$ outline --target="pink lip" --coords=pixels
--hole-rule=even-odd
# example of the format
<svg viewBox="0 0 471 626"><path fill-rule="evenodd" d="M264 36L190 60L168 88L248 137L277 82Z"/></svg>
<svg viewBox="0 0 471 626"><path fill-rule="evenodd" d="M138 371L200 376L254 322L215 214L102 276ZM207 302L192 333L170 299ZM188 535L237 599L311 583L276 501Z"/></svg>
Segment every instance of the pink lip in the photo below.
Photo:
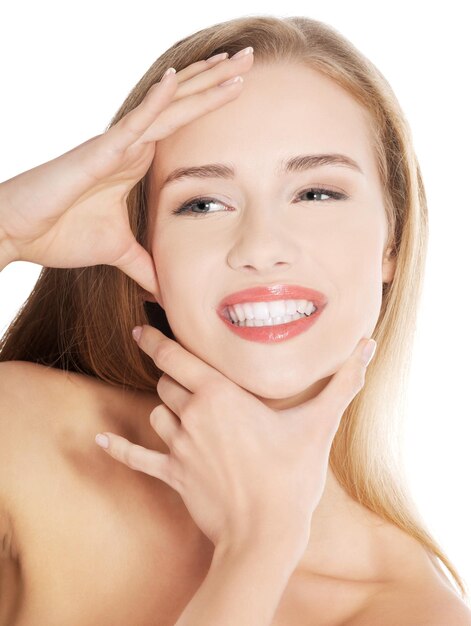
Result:
<svg viewBox="0 0 471 626"><path fill-rule="evenodd" d="M296 285L285 285L277 284L269 286L249 288L229 295L222 300L217 309L218 315L227 326L237 335L248 340L265 343L279 342L297 335L308 330L321 314L327 304L327 297L321 292ZM226 311L227 306L240 303L268 301L280 299L305 299L313 302L317 309L313 314L295 321L272 326L252 327L240 327L232 323Z"/></svg>

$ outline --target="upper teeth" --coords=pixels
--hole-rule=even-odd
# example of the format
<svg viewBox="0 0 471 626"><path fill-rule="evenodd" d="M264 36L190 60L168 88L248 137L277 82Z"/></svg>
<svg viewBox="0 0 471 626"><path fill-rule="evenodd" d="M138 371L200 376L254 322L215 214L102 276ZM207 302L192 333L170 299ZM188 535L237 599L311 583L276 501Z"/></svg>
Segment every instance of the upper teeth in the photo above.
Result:
<svg viewBox="0 0 471 626"><path fill-rule="evenodd" d="M309 315L316 309L315 305L311 302L307 300L274 300L267 302L250 302L232 305L227 307L230 316L233 322L242 322L245 320L266 320L284 317L287 315L295 315L297 311L302 314Z"/></svg>

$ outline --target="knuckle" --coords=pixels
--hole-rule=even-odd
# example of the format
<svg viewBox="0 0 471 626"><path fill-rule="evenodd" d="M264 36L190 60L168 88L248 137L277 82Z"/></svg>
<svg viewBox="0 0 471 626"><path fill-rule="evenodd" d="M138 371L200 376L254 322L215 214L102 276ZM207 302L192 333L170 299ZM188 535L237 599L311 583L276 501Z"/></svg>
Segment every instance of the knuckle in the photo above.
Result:
<svg viewBox="0 0 471 626"><path fill-rule="evenodd" d="M124 456L125 461L128 466L132 469L137 469L139 465L138 462L138 448L135 444L131 444L127 449Z"/></svg>
<svg viewBox="0 0 471 626"><path fill-rule="evenodd" d="M199 410L198 405L194 399L193 401L188 403L181 409L180 413L180 417L181 423L184 427L187 433L192 433L194 428L199 428L201 424L200 416L205 413L200 409Z"/></svg>
<svg viewBox="0 0 471 626"><path fill-rule="evenodd" d="M170 106L158 116L158 133L159 137L165 137L173 133L176 129L178 125L174 117L175 115L175 104ZM175 101L176 96L172 97Z"/></svg>
<svg viewBox="0 0 471 626"><path fill-rule="evenodd" d="M178 126L175 122L171 123L170 121L165 122L161 122L159 119L159 127L158 125L159 132L159 136L164 137L166 137L174 133Z"/></svg>
<svg viewBox="0 0 471 626"><path fill-rule="evenodd" d="M165 466L165 480L170 486L181 494L183 489L183 481L178 470L179 469L175 459L172 455L168 455L167 462Z"/></svg>
<svg viewBox="0 0 471 626"><path fill-rule="evenodd" d="M358 386L358 392L364 386L366 377L366 368L363 367L358 370L358 378L357 382Z"/></svg>
<svg viewBox="0 0 471 626"><path fill-rule="evenodd" d="M156 364L159 365L165 366L169 359L171 359L175 349L171 342L163 340L154 348L152 356Z"/></svg>
<svg viewBox="0 0 471 626"><path fill-rule="evenodd" d="M163 373L159 378L158 383L157 381L156 389L159 396L165 389L165 387L170 379L169 375L165 373Z"/></svg>
<svg viewBox="0 0 471 626"><path fill-rule="evenodd" d="M159 405L152 410L149 417L150 421L151 424L154 429L157 429L159 420L160 418L161 412L162 411L158 409L163 405Z"/></svg>
<svg viewBox="0 0 471 626"><path fill-rule="evenodd" d="M187 437L182 433L184 432L180 432L175 434L172 441L172 452L176 457L182 459L187 457L188 451L188 442Z"/></svg>
<svg viewBox="0 0 471 626"><path fill-rule="evenodd" d="M182 407L180 414L182 421L193 421L197 416L198 412L195 406L195 400L191 401Z"/></svg>
<svg viewBox="0 0 471 626"><path fill-rule="evenodd" d="M356 391L358 391L363 387L365 380L365 368L352 367L348 373L348 379L350 387Z"/></svg>
<svg viewBox="0 0 471 626"><path fill-rule="evenodd" d="M210 403L216 403L219 405L223 400L225 401L230 395L231 389L224 385L223 381L211 379L205 383L200 392L201 398Z"/></svg>

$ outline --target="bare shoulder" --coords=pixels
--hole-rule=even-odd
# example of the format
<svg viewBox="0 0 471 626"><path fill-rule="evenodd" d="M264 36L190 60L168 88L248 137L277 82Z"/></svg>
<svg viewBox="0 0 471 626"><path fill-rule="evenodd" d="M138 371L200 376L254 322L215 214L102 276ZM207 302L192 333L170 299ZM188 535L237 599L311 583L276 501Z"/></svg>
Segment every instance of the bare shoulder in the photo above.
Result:
<svg viewBox="0 0 471 626"><path fill-rule="evenodd" d="M58 400L66 401L71 397L67 394L59 395L59 399L55 394L56 391L65 390L66 385L69 389L74 387L78 388L79 381L83 378L88 378L81 375L60 370L56 368L27 361L2 361L0 365L0 410L5 419L16 407L21 407L26 404L33 409L37 402L50 400L59 406Z"/></svg>
<svg viewBox="0 0 471 626"><path fill-rule="evenodd" d="M441 581L430 581L420 586L410 587L398 585L391 585L373 597L366 607L351 620L345 626L397 626L465 626L471 626L471 610L460 597Z"/></svg>
<svg viewBox="0 0 471 626"><path fill-rule="evenodd" d="M0 626L22 623L66 623L74 610L78 615L86 609L100 614L103 589L120 588L116 597L125 597L132 581L142 583L139 573L150 552L160 564L166 554L168 538L174 536L165 530L170 516L165 484L116 462L95 444L95 434L107 429L139 443L141 429L135 424L142 423L153 432L148 417L157 396L122 389L92 377L24 361L8 361L0 364ZM134 603L137 608L143 596L141 584ZM49 618L52 606L61 619ZM83 606L82 597L90 598L90 605ZM31 621L19 622L25 612ZM74 617L73 623L84 623L83 619ZM41 618L30 618L41 610ZM144 595L152 597L151 588ZM102 552L97 560L97 548Z"/></svg>
<svg viewBox="0 0 471 626"><path fill-rule="evenodd" d="M148 394L115 386L91 376L26 361L0 361L0 430L3 423L11 441L16 439L18 428L29 439L34 436L53 437L57 443L68 435L89 434L97 428L117 428L123 436L132 436L130 414L150 412L154 405L158 403L156 394Z"/></svg>
<svg viewBox="0 0 471 626"><path fill-rule="evenodd" d="M43 442L48 447L55 444L68 433L73 426L72 417L74 406L81 404L86 412L88 408L86 386L80 382L81 376L50 367L26 361L8 361L0 363L0 433L2 452L6 454L12 465L17 467L18 456L25 458L25 454L33 451L34 447Z"/></svg>
<svg viewBox="0 0 471 626"><path fill-rule="evenodd" d="M28 361L13 360L0 362L0 387L10 400L24 401L30 403L34 400L41 399L46 401L50 398L57 404L57 397L53 395L55 391L65 390L69 392L74 390L78 392L83 391L88 387L111 388L111 386L91 376L71 371L67 371L54 367ZM60 399L66 402L69 397L65 392Z"/></svg>
<svg viewBox="0 0 471 626"><path fill-rule="evenodd" d="M37 384L35 373L40 367L33 364L19 361L0 362L0 568L0 625L13 624L20 607L22 583L21 565L22 561L22 546L18 539L17 524L18 501L20 500L22 474L20 470L29 451L28 440L28 429L23 428L24 421L23 416L31 415L31 411L25 412L24 407L28 397L35 398L34 388Z"/></svg>
<svg viewBox="0 0 471 626"><path fill-rule="evenodd" d="M157 395L112 385L97 378L25 361L0 362L0 451L2 478L0 482L0 497L14 499L23 505L28 500L16 496L24 491L26 471L31 486L57 473L58 463L65 464L60 466L64 472L68 467L78 476L93 469L102 473L102 464L109 461L95 443L95 435L99 432L113 432L135 443L164 452L168 451L166 445L152 428L148 415L159 402ZM113 469L118 473L124 469L113 463ZM24 465L27 457L28 467Z"/></svg>

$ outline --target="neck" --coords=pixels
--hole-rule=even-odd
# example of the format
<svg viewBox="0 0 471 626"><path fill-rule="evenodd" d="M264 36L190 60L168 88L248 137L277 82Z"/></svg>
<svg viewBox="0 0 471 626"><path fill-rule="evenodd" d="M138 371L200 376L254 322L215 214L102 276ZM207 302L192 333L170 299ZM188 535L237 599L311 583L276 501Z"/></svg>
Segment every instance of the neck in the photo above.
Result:
<svg viewBox="0 0 471 626"><path fill-rule="evenodd" d="M298 565L297 571L320 577L342 580L368 581L377 578L384 569L383 552L384 534L387 523L378 516L361 505L348 495L338 482L329 465L324 493L312 517L310 538L306 551Z"/></svg>

